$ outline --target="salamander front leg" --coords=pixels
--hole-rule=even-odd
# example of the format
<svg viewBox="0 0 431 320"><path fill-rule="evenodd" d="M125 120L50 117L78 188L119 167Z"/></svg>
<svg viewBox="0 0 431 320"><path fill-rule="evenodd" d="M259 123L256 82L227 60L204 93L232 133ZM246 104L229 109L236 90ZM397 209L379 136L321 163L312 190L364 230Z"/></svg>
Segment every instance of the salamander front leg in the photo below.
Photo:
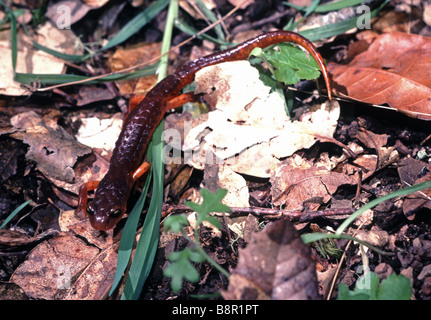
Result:
<svg viewBox="0 0 431 320"><path fill-rule="evenodd" d="M100 181L90 181L88 182L83 184L80 189L78 197L78 206L76 212L79 215L85 216L85 214L88 198L88 192L96 189Z"/></svg>

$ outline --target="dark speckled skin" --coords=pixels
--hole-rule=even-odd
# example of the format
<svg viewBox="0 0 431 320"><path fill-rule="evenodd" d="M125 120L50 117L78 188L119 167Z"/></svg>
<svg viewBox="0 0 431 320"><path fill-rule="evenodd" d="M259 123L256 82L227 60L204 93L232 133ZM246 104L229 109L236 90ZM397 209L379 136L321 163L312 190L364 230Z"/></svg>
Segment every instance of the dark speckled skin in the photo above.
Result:
<svg viewBox="0 0 431 320"><path fill-rule="evenodd" d="M181 89L192 82L197 71L207 66L229 61L243 60L247 58L252 50L257 47L263 48L280 42L293 42L302 46L316 59L322 70L330 98L330 87L326 69L322 58L315 47L310 41L295 33L286 31L273 31L253 38L232 48L197 59L185 65L159 83L151 90L137 107L133 109L126 119L112 155L109 170L98 186L94 199L88 206L89 217L92 226L99 230L107 230L113 228L124 214L131 189L134 183L132 176L141 163L151 137L155 129L162 119L166 111L168 102L179 95Z"/></svg>

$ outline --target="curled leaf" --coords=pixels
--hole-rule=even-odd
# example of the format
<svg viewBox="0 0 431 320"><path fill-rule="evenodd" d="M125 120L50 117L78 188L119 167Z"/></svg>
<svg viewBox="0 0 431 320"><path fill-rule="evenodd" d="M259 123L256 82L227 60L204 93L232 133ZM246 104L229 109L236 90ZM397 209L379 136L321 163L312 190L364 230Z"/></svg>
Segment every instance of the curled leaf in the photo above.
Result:
<svg viewBox="0 0 431 320"><path fill-rule="evenodd" d="M314 262L310 257L308 247L303 243L295 229L288 219L282 219L267 225L264 230L254 235L246 248L239 251L239 259L237 268L233 271L230 277L228 290L222 293L225 299L244 300L259 299L257 300L271 299L276 300L299 299L305 300L318 299L318 287Z"/></svg>
<svg viewBox="0 0 431 320"><path fill-rule="evenodd" d="M431 82L428 75L430 71L431 43L431 38L418 35L396 32L378 36L366 51L359 54L347 65L341 65L333 63L328 64L328 70L336 87L352 98L366 103L377 104L386 104L409 116L431 121Z"/></svg>

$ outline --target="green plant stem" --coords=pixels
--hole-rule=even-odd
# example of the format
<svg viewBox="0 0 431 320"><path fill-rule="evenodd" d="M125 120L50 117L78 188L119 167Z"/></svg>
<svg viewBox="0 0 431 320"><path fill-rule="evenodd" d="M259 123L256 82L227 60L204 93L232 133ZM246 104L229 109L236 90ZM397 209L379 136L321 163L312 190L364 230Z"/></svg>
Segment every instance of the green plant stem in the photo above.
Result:
<svg viewBox="0 0 431 320"><path fill-rule="evenodd" d="M195 240L191 239L182 228L181 232L183 236L183 237L187 239L190 243L194 244L195 247L200 254L204 256L207 261L211 264L221 273L227 278L231 277L230 276L229 272L227 271L222 267L213 259L209 256L201 246L198 236L198 228L195 228L195 230L194 234Z"/></svg>
<svg viewBox="0 0 431 320"><path fill-rule="evenodd" d="M212 264L215 268L227 278L229 278L230 274L216 262L205 252L201 246L197 246L197 250L206 258L208 262Z"/></svg>
<svg viewBox="0 0 431 320"><path fill-rule="evenodd" d="M129 272L121 299L126 300L134 300L138 299L144 284L151 270L154 260L158 244L160 226L161 212L163 201L163 163L162 159L163 143L161 137L163 130L163 120L158 126L153 134L148 150L148 155L147 160L151 162L152 178L152 196L147 214L142 231ZM178 0L171 0L168 11L164 36L162 43L162 53L168 51L170 46L174 21L178 14ZM166 55L161 59L159 71L159 81L163 79L166 75L167 71L168 56ZM151 181L146 180L146 185Z"/></svg>

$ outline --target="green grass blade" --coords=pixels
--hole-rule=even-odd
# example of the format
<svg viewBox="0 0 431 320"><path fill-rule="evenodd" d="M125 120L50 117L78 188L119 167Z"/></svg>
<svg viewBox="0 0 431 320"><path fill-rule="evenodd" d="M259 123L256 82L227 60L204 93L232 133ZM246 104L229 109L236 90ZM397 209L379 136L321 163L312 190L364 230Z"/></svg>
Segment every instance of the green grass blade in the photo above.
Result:
<svg viewBox="0 0 431 320"><path fill-rule="evenodd" d="M61 59L75 63L82 62L89 59L97 53L106 50L115 46L123 42L139 31L139 30L165 8L169 1L170 0L158 0L151 5L126 24L105 46L97 51L86 54L80 55L66 54L42 45L33 40L32 41L34 47L38 49Z"/></svg>
<svg viewBox="0 0 431 320"><path fill-rule="evenodd" d="M12 11L5 3L3 0L0 0L0 4L3 6L6 13L6 17L8 18L10 22L11 32L11 54L12 66L14 74L15 74L17 57L17 34L16 21L15 16Z"/></svg>
<svg viewBox="0 0 431 320"><path fill-rule="evenodd" d="M170 0L158 0L152 4L142 12L135 17L131 20L99 51L102 51L113 47L123 42L139 31L140 29L156 16L166 7Z"/></svg>
<svg viewBox="0 0 431 320"><path fill-rule="evenodd" d="M21 210L31 202L31 200L28 200L16 208L4 221L0 226L0 230L1 229L7 225L7 223L11 221Z"/></svg>
<svg viewBox="0 0 431 320"><path fill-rule="evenodd" d="M27 85L31 85L35 83L44 85L65 84L77 81L82 81L87 80L92 78L92 77L70 74L41 74L19 73L15 73L15 81ZM125 80L152 75L156 72L158 67L158 63L132 72L127 73L111 74L92 80L86 81L86 84L94 84L103 82L107 82Z"/></svg>
<svg viewBox="0 0 431 320"><path fill-rule="evenodd" d="M315 41L328 38L342 34L349 30L357 27L357 17L355 17L350 19L343 21L338 22L328 25L306 30L298 32L303 36L307 38L311 41ZM375 9L370 12L370 18L375 17L380 11L390 0L385 0L379 7Z"/></svg>
<svg viewBox="0 0 431 320"><path fill-rule="evenodd" d="M176 27L183 32L191 36L195 36L198 32L197 30L189 25L183 21L179 19L175 19L175 27ZM202 34L197 36L198 39L204 39L212 42L219 45L226 46L230 46L234 45L233 43L224 41L210 36L204 33Z"/></svg>
<svg viewBox="0 0 431 320"><path fill-rule="evenodd" d="M153 183L152 196L140 239L137 245L134 258L130 268L123 294L121 299L130 300L134 300L138 298L141 292L143 286L150 272L158 246L161 212L163 201L163 143L161 138L163 130L163 120L153 134L149 149L148 159L151 163L151 168L153 175ZM173 31L174 21L178 15L178 2L175 0L171 0L169 7L165 31L162 46L162 54L169 50ZM163 79L167 73L168 56L166 55L161 58L159 73L159 81Z"/></svg>
<svg viewBox="0 0 431 320"><path fill-rule="evenodd" d="M413 193L427 188L431 188L431 181L427 181L410 187L403 188L373 200L363 206L350 216L340 225L336 231L337 236L338 235L342 234L349 225L360 216L363 212L376 206L382 202L391 199Z"/></svg>
<svg viewBox="0 0 431 320"><path fill-rule="evenodd" d="M345 239L354 241L368 247L378 253L382 255L387 255L388 253L379 249L365 241L345 234L334 234L320 233L316 232L314 233L310 233L301 235L301 237L302 241L306 244L326 239Z"/></svg>
<svg viewBox="0 0 431 320"><path fill-rule="evenodd" d="M367 1L361 0L344 0L340 1L327 3L317 6L314 10L315 13L324 13L339 10L344 8L356 6ZM307 11L309 7L298 6L288 2L283 2L283 4L287 5L297 10L302 11Z"/></svg>
<svg viewBox="0 0 431 320"><path fill-rule="evenodd" d="M113 283L109 295L113 295L112 294L120 282L123 275L129 263L136 233L139 221L140 216L142 212L145 202L147 193L149 188L151 179L152 171L150 170L148 174L145 186L143 191L134 207L128 217L122 232L121 238L119 246L117 262L116 271Z"/></svg>
<svg viewBox="0 0 431 320"><path fill-rule="evenodd" d="M294 18L291 19L285 27L284 30L293 30L304 20L312 13L313 13L318 6L320 2L320 0L313 0L310 6L306 7L303 8L305 8L305 12L304 14L298 21L294 22ZM285 3L288 5L289 5L289 3Z"/></svg>
<svg viewBox="0 0 431 320"><path fill-rule="evenodd" d="M38 43L36 41L32 40L33 46L37 49L45 52L51 55L64 60L76 63L85 61L86 60L92 57L96 53L91 53L80 55L68 54L49 48Z"/></svg>
<svg viewBox="0 0 431 320"><path fill-rule="evenodd" d="M218 19L214 13L210 10L207 7L203 2L202 0L196 0L197 7L198 7L211 23L215 23ZM219 39L223 41L225 40L225 36L223 32L222 26L221 24L217 24L214 28L215 31Z"/></svg>

